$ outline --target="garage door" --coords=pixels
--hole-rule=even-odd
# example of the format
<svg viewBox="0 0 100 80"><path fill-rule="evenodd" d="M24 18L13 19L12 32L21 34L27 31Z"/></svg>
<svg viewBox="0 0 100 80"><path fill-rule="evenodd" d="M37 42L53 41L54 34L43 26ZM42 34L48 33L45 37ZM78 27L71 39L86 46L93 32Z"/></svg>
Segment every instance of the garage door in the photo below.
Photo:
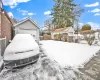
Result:
<svg viewBox="0 0 100 80"><path fill-rule="evenodd" d="M36 40L37 32L36 30L26 30L22 29L24 30L20 29L18 30L18 34L31 34Z"/></svg>

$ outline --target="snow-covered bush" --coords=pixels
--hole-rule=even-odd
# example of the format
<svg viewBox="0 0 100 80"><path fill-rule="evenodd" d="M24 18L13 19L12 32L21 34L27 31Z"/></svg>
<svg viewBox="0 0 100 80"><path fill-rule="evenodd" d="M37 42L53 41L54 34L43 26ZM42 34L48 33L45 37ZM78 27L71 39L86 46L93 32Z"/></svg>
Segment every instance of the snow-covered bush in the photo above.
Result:
<svg viewBox="0 0 100 80"><path fill-rule="evenodd" d="M84 38L90 46L92 45L95 39L95 34L91 32L92 33L87 34L83 34Z"/></svg>
<svg viewBox="0 0 100 80"><path fill-rule="evenodd" d="M99 42L100 40L100 33L99 31L98 36Z"/></svg>

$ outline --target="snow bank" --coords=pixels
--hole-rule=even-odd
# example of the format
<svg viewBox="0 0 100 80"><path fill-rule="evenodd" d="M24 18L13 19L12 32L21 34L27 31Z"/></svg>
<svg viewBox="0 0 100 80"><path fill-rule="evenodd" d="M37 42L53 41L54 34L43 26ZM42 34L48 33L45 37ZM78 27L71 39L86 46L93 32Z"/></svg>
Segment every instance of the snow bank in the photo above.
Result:
<svg viewBox="0 0 100 80"><path fill-rule="evenodd" d="M0 72L2 70L3 64L3 60L4 59L0 60Z"/></svg>
<svg viewBox="0 0 100 80"><path fill-rule="evenodd" d="M75 67L82 66L82 64L83 64L89 60L99 49L100 51L100 46L90 46L87 44L83 44L71 43L58 41L54 41L50 40L46 41L45 40L40 42L42 45L43 50L44 48L45 53L48 53L46 54L55 60L60 64L63 66L67 65L68 66L74 66Z"/></svg>
<svg viewBox="0 0 100 80"><path fill-rule="evenodd" d="M11 70L5 68L1 71L0 76L0 80L94 80L84 74L81 74L80 71L75 68L74 69L70 67L63 68L57 63L53 60L49 59L45 54L40 54L40 57L37 63L28 65L22 68L18 68ZM45 56L46 57L42 57L44 56Z"/></svg>
<svg viewBox="0 0 100 80"><path fill-rule="evenodd" d="M21 59L26 57L26 58L36 54L37 53L39 53L39 47L37 43L35 41L33 37L29 34L17 34L12 41L7 47L4 54L4 59L9 59L14 60L12 59L17 59L17 57L18 55L20 59L21 57ZM25 54L22 54L23 53Z"/></svg>
<svg viewBox="0 0 100 80"><path fill-rule="evenodd" d="M0 68L3 64L3 58L0 62Z"/></svg>

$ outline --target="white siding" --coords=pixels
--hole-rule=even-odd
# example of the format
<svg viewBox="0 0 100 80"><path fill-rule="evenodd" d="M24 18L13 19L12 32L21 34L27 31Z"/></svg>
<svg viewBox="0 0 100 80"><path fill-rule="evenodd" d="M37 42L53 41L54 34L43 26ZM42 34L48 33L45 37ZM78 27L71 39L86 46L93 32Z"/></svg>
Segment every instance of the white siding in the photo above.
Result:
<svg viewBox="0 0 100 80"><path fill-rule="evenodd" d="M74 36L74 29L72 27L67 31L69 32L67 32L69 36Z"/></svg>
<svg viewBox="0 0 100 80"><path fill-rule="evenodd" d="M37 28L37 26L32 23L32 22L28 20L20 24L15 27L15 35L18 34L29 34L33 35L36 39L38 42L39 40L39 28Z"/></svg>

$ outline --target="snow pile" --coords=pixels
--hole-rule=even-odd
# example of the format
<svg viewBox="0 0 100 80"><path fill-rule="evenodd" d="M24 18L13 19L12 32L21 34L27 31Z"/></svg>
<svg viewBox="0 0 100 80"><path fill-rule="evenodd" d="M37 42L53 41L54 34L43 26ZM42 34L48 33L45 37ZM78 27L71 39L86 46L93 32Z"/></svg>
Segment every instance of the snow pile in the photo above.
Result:
<svg viewBox="0 0 100 80"><path fill-rule="evenodd" d="M46 55L42 49L41 52L40 57L37 63L28 65L24 67L20 68L13 69L9 70L6 69L2 70L1 74L0 72L0 80L92 80L90 77L85 75L86 74L83 74L75 68L76 69L70 68L72 67L67 67L65 68L61 67L58 63L53 60L52 60L46 56Z"/></svg>
<svg viewBox="0 0 100 80"><path fill-rule="evenodd" d="M39 47L37 43L35 41L33 37L29 34L17 34L12 41L7 47L4 54L4 58L5 60L8 59L13 60L17 58L21 58L22 59L26 57L26 58L32 56L33 55L37 55L35 54L39 53ZM24 53L25 54L20 54L20 53ZM20 57L17 57L18 56Z"/></svg>
<svg viewBox="0 0 100 80"><path fill-rule="evenodd" d="M50 40L46 41L45 40L40 42L42 45L42 47L47 55L59 63L60 65L65 66L70 66L79 67L83 67L83 64L90 60L91 57L93 57L93 55L96 55L94 54L100 50L100 46L90 46L87 44L83 44L71 43L58 41L54 41Z"/></svg>
<svg viewBox="0 0 100 80"><path fill-rule="evenodd" d="M37 62L39 63L32 64L20 69L10 70L3 70L0 75L0 80L74 80L67 74L69 73L65 73L67 72L63 70L60 66L56 64L56 62L49 60L51 59L46 58L42 58Z"/></svg>
<svg viewBox="0 0 100 80"><path fill-rule="evenodd" d="M1 61L0 59L0 66L2 66L3 62L3 58Z"/></svg>
<svg viewBox="0 0 100 80"><path fill-rule="evenodd" d="M0 70L3 65L3 60L4 59L0 60Z"/></svg>
<svg viewBox="0 0 100 80"><path fill-rule="evenodd" d="M41 57L39 61L38 62L38 63L28 65L28 66L22 68L10 70L4 69L0 74L0 80L92 80L92 79L85 75L80 73L80 72L77 71L73 69L67 68L63 68L54 61L49 59L50 58L42 57Z"/></svg>

